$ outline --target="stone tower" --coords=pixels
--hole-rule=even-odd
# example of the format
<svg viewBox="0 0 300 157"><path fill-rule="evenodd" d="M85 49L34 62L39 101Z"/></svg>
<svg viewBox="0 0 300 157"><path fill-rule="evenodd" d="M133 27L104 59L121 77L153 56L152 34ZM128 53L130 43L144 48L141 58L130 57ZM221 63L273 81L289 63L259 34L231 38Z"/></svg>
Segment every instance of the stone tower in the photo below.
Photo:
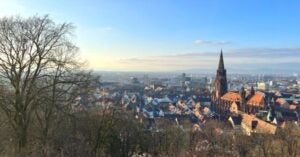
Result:
<svg viewBox="0 0 300 157"><path fill-rule="evenodd" d="M223 56L222 49L220 55L219 63L216 76L214 84L215 90L215 98L218 99L222 97L227 91L227 83L226 70L224 66Z"/></svg>
<svg viewBox="0 0 300 157"><path fill-rule="evenodd" d="M240 91L240 98L241 96L240 103L240 110L244 112L246 112L246 93L244 87L242 87Z"/></svg>

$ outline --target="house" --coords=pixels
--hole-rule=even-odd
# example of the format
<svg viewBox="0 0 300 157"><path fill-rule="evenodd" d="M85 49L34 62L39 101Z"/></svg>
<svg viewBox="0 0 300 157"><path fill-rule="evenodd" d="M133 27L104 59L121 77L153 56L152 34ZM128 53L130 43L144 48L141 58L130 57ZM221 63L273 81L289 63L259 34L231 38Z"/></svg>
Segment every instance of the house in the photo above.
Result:
<svg viewBox="0 0 300 157"><path fill-rule="evenodd" d="M242 116L242 120L241 125L243 132L247 135L251 135L251 133L255 133L270 134L275 134L277 129L277 126L264 121L259 119L253 115L251 115L244 113L240 112L241 116Z"/></svg>

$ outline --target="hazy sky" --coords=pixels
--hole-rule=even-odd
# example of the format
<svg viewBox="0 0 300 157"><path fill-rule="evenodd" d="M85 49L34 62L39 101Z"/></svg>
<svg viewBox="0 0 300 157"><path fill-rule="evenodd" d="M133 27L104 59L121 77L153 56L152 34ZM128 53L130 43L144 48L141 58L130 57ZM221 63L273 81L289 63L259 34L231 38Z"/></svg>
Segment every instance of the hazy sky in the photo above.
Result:
<svg viewBox="0 0 300 157"><path fill-rule="evenodd" d="M25 16L49 14L56 22L72 22L76 27L76 43L80 48L80 53L82 57L89 61L90 67L96 70L157 71L192 69L216 69L219 54L221 47L224 53L225 65L228 69L235 70L249 69L254 70L293 70L299 73L300 61L300 1L294 0L213 0L108 0L96 0L92 1L86 0L0 0L0 16L20 15Z"/></svg>

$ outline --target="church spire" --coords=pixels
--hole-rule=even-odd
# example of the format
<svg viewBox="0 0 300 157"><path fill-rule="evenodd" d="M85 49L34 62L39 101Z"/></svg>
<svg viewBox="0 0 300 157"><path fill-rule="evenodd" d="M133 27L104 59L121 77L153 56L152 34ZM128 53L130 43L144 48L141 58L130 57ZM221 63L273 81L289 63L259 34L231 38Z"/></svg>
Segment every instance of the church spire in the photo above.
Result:
<svg viewBox="0 0 300 157"><path fill-rule="evenodd" d="M223 56L222 48L221 51L220 56L218 69L224 69L224 65Z"/></svg>
<svg viewBox="0 0 300 157"><path fill-rule="evenodd" d="M217 74L215 80L215 94L216 98L221 98L221 96L223 96L227 91L227 83L226 70L224 66L223 55L223 53L221 49L219 64L217 71Z"/></svg>

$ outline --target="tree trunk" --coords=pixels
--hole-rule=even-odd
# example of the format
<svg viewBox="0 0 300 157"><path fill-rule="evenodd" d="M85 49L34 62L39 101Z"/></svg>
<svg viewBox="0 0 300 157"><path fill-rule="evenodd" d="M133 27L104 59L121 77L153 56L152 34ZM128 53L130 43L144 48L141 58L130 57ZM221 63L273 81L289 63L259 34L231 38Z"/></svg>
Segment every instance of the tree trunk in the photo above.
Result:
<svg viewBox="0 0 300 157"><path fill-rule="evenodd" d="M26 156L27 152L26 145L27 147L27 127L25 126L21 126L18 130L18 138L17 136L18 144L18 151L16 155L16 156L21 157L22 157Z"/></svg>

